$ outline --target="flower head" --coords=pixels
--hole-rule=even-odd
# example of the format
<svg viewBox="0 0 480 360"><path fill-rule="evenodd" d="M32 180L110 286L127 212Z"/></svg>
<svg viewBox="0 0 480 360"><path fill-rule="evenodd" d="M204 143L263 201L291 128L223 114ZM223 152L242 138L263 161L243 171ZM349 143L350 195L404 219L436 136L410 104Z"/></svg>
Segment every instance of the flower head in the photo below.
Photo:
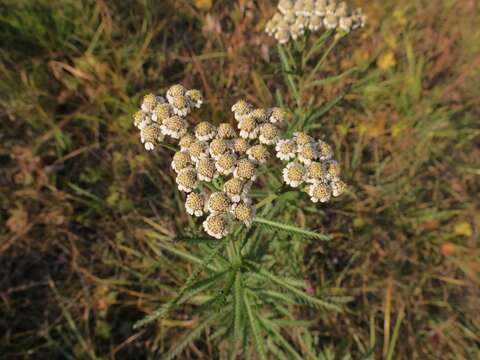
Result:
<svg viewBox="0 0 480 360"><path fill-rule="evenodd" d="M210 195L210 196L207 202L207 208L210 213L214 214L227 213L229 210L231 205L231 201L227 194L223 192L215 192Z"/></svg>
<svg viewBox="0 0 480 360"><path fill-rule="evenodd" d="M290 186L296 188L304 182L306 172L305 167L301 164L297 162L289 162L282 172L284 181Z"/></svg>
<svg viewBox="0 0 480 360"><path fill-rule="evenodd" d="M239 100L233 105L231 109L234 114L236 120L238 121L242 120L245 116L251 112L252 108L252 107L249 103L244 100Z"/></svg>
<svg viewBox="0 0 480 360"><path fill-rule="evenodd" d="M243 196L245 196L249 191L251 186L251 182L243 180L239 178L234 177L225 182L223 188L224 192L228 195L232 202L239 202Z"/></svg>
<svg viewBox="0 0 480 360"><path fill-rule="evenodd" d="M324 203L329 201L331 197L331 191L329 186L325 183L321 181L318 181L308 186L308 193L311 198L311 201L315 203L320 202Z"/></svg>
<svg viewBox="0 0 480 360"><path fill-rule="evenodd" d="M239 155L245 155L249 147L249 145L246 139L242 138L237 138L233 140L233 149L235 153Z"/></svg>
<svg viewBox="0 0 480 360"><path fill-rule="evenodd" d="M254 181L256 178L256 168L255 163L248 159L242 159L237 162L237 165L234 171L234 176L243 180L250 181L248 180Z"/></svg>
<svg viewBox="0 0 480 360"><path fill-rule="evenodd" d="M289 139L286 140L279 140L275 147L276 153L276 155L279 159L288 161L296 157L296 145L294 141Z"/></svg>
<svg viewBox="0 0 480 360"><path fill-rule="evenodd" d="M153 150L155 145L156 144L162 141L164 137L161 131L159 126L155 124L151 124L151 125L145 127L141 129L140 135L141 137L141 141L144 145L146 150Z"/></svg>
<svg viewBox="0 0 480 360"><path fill-rule="evenodd" d="M196 162L201 159L204 158L208 157L209 150L208 143L204 141L196 140L189 146L188 150L191 157L194 162Z"/></svg>
<svg viewBox="0 0 480 360"><path fill-rule="evenodd" d="M319 152L318 156L321 161L330 160L333 156L333 151L331 146L325 142L320 140L320 141L317 142L318 153Z"/></svg>
<svg viewBox="0 0 480 360"><path fill-rule="evenodd" d="M206 121L203 121L198 124L195 128L195 135L199 140L204 141L208 141L214 138L216 134L217 131L214 125Z"/></svg>
<svg viewBox="0 0 480 360"><path fill-rule="evenodd" d="M216 215L212 214L207 217L203 223L203 227L207 234L215 238L220 239L227 235L229 231L228 229L229 225L227 217L224 215Z"/></svg>
<svg viewBox="0 0 480 360"><path fill-rule="evenodd" d="M233 154L225 153L219 157L215 163L215 166L219 173L223 175L228 175L232 173L235 169L236 162L236 158Z"/></svg>
<svg viewBox="0 0 480 360"><path fill-rule="evenodd" d="M174 97L179 96L184 96L186 91L184 87L180 84L176 84L172 86L167 90L166 95L168 102L172 103Z"/></svg>
<svg viewBox="0 0 480 360"><path fill-rule="evenodd" d="M199 159L196 164L197 175L199 179L199 180L209 182L213 180L214 178L218 176L218 173L216 169L215 162L210 158L205 157Z"/></svg>
<svg viewBox="0 0 480 360"><path fill-rule="evenodd" d="M313 138L306 133L304 132L295 132L294 135L294 140L297 145L300 146L310 143L311 143L315 140Z"/></svg>
<svg viewBox="0 0 480 360"><path fill-rule="evenodd" d="M229 123L222 123L218 125L217 134L217 138L222 139L232 139L236 137L237 135L235 130L233 126Z"/></svg>
<svg viewBox="0 0 480 360"><path fill-rule="evenodd" d="M180 171L188 167L191 167L192 163L190 155L185 151L179 151L174 154L172 161L171 166L174 171L178 173Z"/></svg>
<svg viewBox="0 0 480 360"><path fill-rule="evenodd" d="M335 197L337 197L344 193L347 187L347 186L343 181L338 178L336 178L331 182L330 187L331 185L332 195Z"/></svg>
<svg viewBox="0 0 480 360"><path fill-rule="evenodd" d="M238 128L240 131L240 135L242 138L249 139L254 139L258 136L259 128L258 124L255 118L255 117L248 115L238 122Z"/></svg>
<svg viewBox="0 0 480 360"><path fill-rule="evenodd" d="M256 164L264 164L268 160L269 156L270 155L266 146L264 145L255 145L251 147L247 150L247 152L248 158L254 162Z"/></svg>
<svg viewBox="0 0 480 360"><path fill-rule="evenodd" d="M173 114L173 110L171 105L167 103L163 103L161 104L157 104L154 109L151 117L153 121L161 123L168 118Z"/></svg>
<svg viewBox="0 0 480 360"><path fill-rule="evenodd" d="M185 203L185 207L188 214L198 217L199 217L203 215L205 211L205 196L201 194L194 192L192 192L187 195Z"/></svg>
<svg viewBox="0 0 480 360"><path fill-rule="evenodd" d="M318 153L316 144L312 142L299 146L297 150L299 161L306 165L309 165L310 163L318 158Z"/></svg>
<svg viewBox="0 0 480 360"><path fill-rule="evenodd" d="M276 144L279 138L280 132L278 128L274 125L270 123L266 123L260 126L260 132L259 139L260 143L268 145L271 145Z"/></svg>
<svg viewBox="0 0 480 360"><path fill-rule="evenodd" d="M243 223L248 227L250 227L254 219L255 215L255 208L248 202L240 201L242 202L234 203L232 206L231 212L234 218L239 221Z"/></svg>
<svg viewBox="0 0 480 360"><path fill-rule="evenodd" d="M173 112L177 115L183 117L187 115L190 111L190 108L188 99L183 95L176 95L171 98L171 99L170 103L173 109Z"/></svg>
<svg viewBox="0 0 480 360"><path fill-rule="evenodd" d="M179 139L187 133L187 124L185 120L178 116L174 115L164 120L160 128L163 134L171 137L175 139Z"/></svg>
<svg viewBox="0 0 480 360"><path fill-rule="evenodd" d="M185 135L181 137L179 141L179 145L182 151L185 151L189 149L191 145L197 141L197 140L194 135L190 133L186 133Z"/></svg>
<svg viewBox="0 0 480 360"><path fill-rule="evenodd" d="M272 124L276 124L280 125L287 121L287 115L285 111L282 109L278 107L275 107L271 109L270 113L269 120Z"/></svg>
<svg viewBox="0 0 480 360"><path fill-rule="evenodd" d="M176 182L179 190L185 192L189 193L190 192L197 187L197 173L195 169L191 167L189 167L179 171L176 178Z"/></svg>
<svg viewBox="0 0 480 360"><path fill-rule="evenodd" d="M229 144L227 140L215 138L210 142L209 149L210 155L216 160L221 156L229 152Z"/></svg>
<svg viewBox="0 0 480 360"><path fill-rule="evenodd" d="M326 171L325 167L322 163L318 162L311 162L307 167L306 179L305 181L310 183L314 183L320 181L322 181L326 179Z"/></svg>
<svg viewBox="0 0 480 360"><path fill-rule="evenodd" d="M340 175L340 167L337 161L333 160L331 160L325 163L326 167L326 177L328 180L332 180L338 178Z"/></svg>
<svg viewBox="0 0 480 360"><path fill-rule="evenodd" d="M191 107L199 108L202 106L203 102L203 97L200 91L195 89L191 89L191 90L186 91L185 95L187 98Z"/></svg>
<svg viewBox="0 0 480 360"><path fill-rule="evenodd" d="M155 95L151 93L144 95L143 101L141 107L142 110L146 112L152 112L155 107L157 104L157 99Z"/></svg>
<svg viewBox="0 0 480 360"><path fill-rule="evenodd" d="M144 128L150 124L151 123L151 119L149 115L145 112L141 110L139 111L138 111L133 115L134 125L136 127L140 130Z"/></svg>

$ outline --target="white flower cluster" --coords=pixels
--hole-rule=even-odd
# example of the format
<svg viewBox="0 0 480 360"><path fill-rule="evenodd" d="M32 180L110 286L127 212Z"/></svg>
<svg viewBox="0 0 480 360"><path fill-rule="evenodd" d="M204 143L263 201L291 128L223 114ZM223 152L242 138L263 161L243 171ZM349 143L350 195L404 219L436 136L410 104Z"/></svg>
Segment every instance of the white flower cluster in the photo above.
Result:
<svg viewBox="0 0 480 360"><path fill-rule="evenodd" d="M333 151L330 145L320 140L316 140L304 132L296 132L292 138L279 141L276 146L276 156L283 161L289 161L282 173L284 182L294 188L302 186L305 191L309 194L312 202L328 202L331 198L340 196L345 190L346 186L344 182L339 178L340 170L338 162L333 159Z"/></svg>
<svg viewBox="0 0 480 360"><path fill-rule="evenodd" d="M291 39L295 40L304 35L306 30L313 32L317 31L323 27L326 29L340 29L347 32L366 26L366 17L362 12L360 8L356 9L352 12L349 11L345 2L338 2L334 0L280 0L277 7L278 11L268 22L265 29L268 35L273 36L281 44L285 44Z"/></svg>
<svg viewBox="0 0 480 360"><path fill-rule="evenodd" d="M199 123L192 127L184 117L193 109L200 107L203 101L200 93L196 90L186 90L180 85L174 85L166 92L166 98L150 94L145 96L140 111L134 115L134 125L140 129L141 140L147 150L152 150L157 142L168 136L178 141L179 149L172 158L171 167L176 174L176 182L179 190L187 194L185 204L186 211L193 216L206 218L203 222L203 228L210 236L220 239L228 234L234 221L242 222L246 227L251 225L255 216L255 208L248 194L253 183L256 179L257 168L268 161L271 150L276 150L277 157L283 160L292 160L283 171L284 180L293 187L299 186L305 182L309 184L308 191L313 201L324 201L332 195L338 196L345 186L338 177L338 164L332 159L333 153L331 148L321 141L316 142L306 134L296 133L293 139L281 140L282 127L286 123L287 115L281 108L256 108L242 99L232 106L237 129L229 123L222 123L217 126L205 121ZM211 191L212 186L204 186L218 178L222 181L215 182L215 186L221 187L221 191ZM324 195L318 188L324 189Z"/></svg>
<svg viewBox="0 0 480 360"><path fill-rule="evenodd" d="M153 150L156 144L162 141L166 135L178 140L186 133L188 125L184 117L194 108L199 108L203 103L203 98L201 92L195 89L187 90L181 85L174 85L167 90L166 97L149 94L145 95L142 102L141 109L134 114L134 124L140 131L140 135L141 141L144 145L146 150Z"/></svg>

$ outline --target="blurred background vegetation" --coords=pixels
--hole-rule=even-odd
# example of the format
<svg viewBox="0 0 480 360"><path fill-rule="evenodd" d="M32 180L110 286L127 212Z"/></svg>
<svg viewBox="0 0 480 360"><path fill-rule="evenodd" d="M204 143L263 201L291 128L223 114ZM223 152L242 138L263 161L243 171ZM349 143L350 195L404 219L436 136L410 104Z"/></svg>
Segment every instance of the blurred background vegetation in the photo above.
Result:
<svg viewBox="0 0 480 360"><path fill-rule="evenodd" d="M144 235L147 228L169 236L188 224L179 195L175 192L165 151L145 153L130 119L145 92L161 92L174 82L201 89L207 99L208 114L215 123L231 118L229 107L240 97L262 106L272 105L281 75L269 49L274 44L261 30L276 5L270 1L154 0L0 0L0 359L42 358L105 359L159 358L185 331L194 327L198 319L186 309L176 311L170 318L141 330L132 330L132 324L159 306L169 297L190 265L163 253ZM316 90L326 102L344 92L342 100L320 122L317 130L333 143L351 193L322 208L322 215L312 216L308 209L295 209L296 222L332 236L332 242L298 242L276 252L279 263L289 264L292 251L307 282L313 287L328 284L355 298L343 314L328 314L297 308L295 318L308 320L305 325L288 328L285 335L308 360L312 343L324 350L324 359L335 359L350 354L353 359L373 348L372 359L478 359L480 355L480 252L479 248L480 134L480 6L476 0L402 1L356 0L370 18L368 27L347 37L330 57L324 73L333 75L370 60L368 69ZM181 358L223 359L224 349L209 338L208 330Z"/></svg>

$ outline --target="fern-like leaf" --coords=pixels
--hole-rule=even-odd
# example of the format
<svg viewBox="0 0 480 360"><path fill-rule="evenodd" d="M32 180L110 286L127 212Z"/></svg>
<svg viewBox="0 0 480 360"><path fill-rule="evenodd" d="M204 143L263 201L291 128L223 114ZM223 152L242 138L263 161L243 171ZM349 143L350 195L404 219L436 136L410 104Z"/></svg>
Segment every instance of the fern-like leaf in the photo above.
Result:
<svg viewBox="0 0 480 360"><path fill-rule="evenodd" d="M185 293L200 274L204 270L208 267L210 263L213 259L226 245L230 239L229 237L226 237L213 248L210 252L205 258L202 263L189 277L185 283L180 289L176 297L151 314L147 316L143 319L134 324L134 328L138 328L156 320L164 317L173 310Z"/></svg>
<svg viewBox="0 0 480 360"><path fill-rule="evenodd" d="M331 239L326 235L315 232L311 230L300 228L294 225L282 223L260 217L256 217L254 220L255 223L263 225L272 228L281 232L284 232L295 235L299 235L308 238L312 238L320 240L327 241Z"/></svg>
<svg viewBox="0 0 480 360"><path fill-rule="evenodd" d="M256 314L253 313L252 307L249 300L246 292L244 292L243 300L247 315L249 322L249 327L251 331L257 352L261 359L266 359L266 355L263 340L260 335L260 329L257 318Z"/></svg>

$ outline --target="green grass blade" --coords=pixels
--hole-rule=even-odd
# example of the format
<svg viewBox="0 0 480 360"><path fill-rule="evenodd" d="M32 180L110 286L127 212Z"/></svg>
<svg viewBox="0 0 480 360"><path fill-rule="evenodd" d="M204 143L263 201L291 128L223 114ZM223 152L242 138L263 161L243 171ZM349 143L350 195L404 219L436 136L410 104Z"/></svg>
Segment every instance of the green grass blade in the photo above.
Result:
<svg viewBox="0 0 480 360"><path fill-rule="evenodd" d="M293 68L293 64L290 64L290 60L285 51L284 47L281 45L277 45L277 49L281 62L283 71L287 80L287 84L297 104L301 103L300 102L300 93L293 74L292 75Z"/></svg>

